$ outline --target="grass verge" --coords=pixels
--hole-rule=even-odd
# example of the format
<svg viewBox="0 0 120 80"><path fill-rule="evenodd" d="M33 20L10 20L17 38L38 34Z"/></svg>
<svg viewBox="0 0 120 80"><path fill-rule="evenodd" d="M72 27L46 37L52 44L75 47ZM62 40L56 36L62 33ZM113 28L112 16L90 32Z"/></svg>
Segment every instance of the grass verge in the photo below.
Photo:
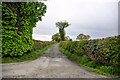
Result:
<svg viewBox="0 0 120 80"><path fill-rule="evenodd" d="M105 66L95 63L95 62L88 59L87 56L83 55L85 56L79 56L73 53L73 54L66 50L64 50L64 49L59 47L59 50L69 58L75 60L78 64L79 62L80 66L82 66L92 71L102 74L113 77L118 78L120 78L120 71L119 67Z"/></svg>
<svg viewBox="0 0 120 80"><path fill-rule="evenodd" d="M46 49L50 47L51 46L47 46L47 47L40 49L39 49L36 51L31 52L20 57L12 57L14 58L10 57L6 57L2 58L2 63L6 63L17 62L21 62L26 61L33 60L39 57Z"/></svg>

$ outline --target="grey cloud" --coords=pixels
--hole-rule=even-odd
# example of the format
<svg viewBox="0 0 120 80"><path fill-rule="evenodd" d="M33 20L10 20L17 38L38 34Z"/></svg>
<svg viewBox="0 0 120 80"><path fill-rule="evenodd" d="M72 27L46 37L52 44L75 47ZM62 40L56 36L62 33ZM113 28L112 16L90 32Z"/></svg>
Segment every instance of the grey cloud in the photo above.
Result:
<svg viewBox="0 0 120 80"><path fill-rule="evenodd" d="M58 30L55 26L55 22L63 20L66 20L72 24L64 30L66 30L66 34L75 39L78 34L81 33L87 34L91 36L93 38L99 38L104 37L113 36L118 34L118 0L75 0L49 0L48 1L44 3L47 4L47 12L43 18L42 22L38 22L36 26L33 30L34 37L36 35L46 35L51 36L56 33L58 32ZM36 37L37 39L37 36ZM43 36L42 37L43 39Z"/></svg>

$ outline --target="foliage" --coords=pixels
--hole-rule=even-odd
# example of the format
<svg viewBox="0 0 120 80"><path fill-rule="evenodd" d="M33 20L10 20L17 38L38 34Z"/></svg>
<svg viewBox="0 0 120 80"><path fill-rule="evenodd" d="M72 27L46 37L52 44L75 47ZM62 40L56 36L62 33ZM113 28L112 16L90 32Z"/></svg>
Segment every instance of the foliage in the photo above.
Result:
<svg viewBox="0 0 120 80"><path fill-rule="evenodd" d="M52 41L60 42L61 41L60 34L58 33L54 34L52 37ZM67 41L71 40L69 36L65 36L65 41Z"/></svg>
<svg viewBox="0 0 120 80"><path fill-rule="evenodd" d="M72 39L69 39L69 41L72 41Z"/></svg>
<svg viewBox="0 0 120 80"><path fill-rule="evenodd" d="M95 61L96 62L100 64L107 65L116 66L120 66L120 49L119 51L120 45L118 44L118 40L119 36L114 36L116 37L111 37L104 39L99 39L86 41L85 45L83 46L84 54L85 54L90 57L90 59Z"/></svg>
<svg viewBox="0 0 120 80"><path fill-rule="evenodd" d="M91 37L89 35L79 34L76 39L79 40L87 40Z"/></svg>
<svg viewBox="0 0 120 80"><path fill-rule="evenodd" d="M70 41L71 39L69 36L65 36L65 41Z"/></svg>
<svg viewBox="0 0 120 80"><path fill-rule="evenodd" d="M116 37L111 37L103 39L86 40L76 41L68 41L60 42L60 45L59 46L64 49L69 51L70 53L75 54L79 56L85 55L88 56L89 59L96 62L96 63L107 66L115 66L113 67L118 66L120 66L120 49L119 51L120 45L118 43L118 38L120 38L120 36L114 36Z"/></svg>
<svg viewBox="0 0 120 80"><path fill-rule="evenodd" d="M11 62L21 62L35 59L40 56L43 52L44 51L50 46L55 43L53 42L43 41L33 40L34 44L31 51L27 52L28 53L21 55L23 56L11 57L6 57L2 58L2 61L3 63L8 62L6 63Z"/></svg>
<svg viewBox="0 0 120 80"><path fill-rule="evenodd" d="M109 66L102 64L97 63L93 60L90 59L90 57L84 54L81 55L81 53L82 53L85 51L77 52L79 53L73 52L71 52L69 48L70 48L70 43L71 45L72 41L70 42L71 41L67 42L69 41L63 41L65 42L60 42L59 47L60 51L66 55L67 57L76 61L79 63L80 63L80 65L92 70L99 73L108 75L118 77L120 77L120 71L119 66ZM81 42L82 44L80 45L84 45L85 44L85 40L84 42L78 41L80 42L76 42L77 43ZM79 54L80 52L80 55L77 54ZM73 43L75 44L75 42ZM80 48L82 48L81 46Z"/></svg>
<svg viewBox="0 0 120 80"><path fill-rule="evenodd" d="M42 20L42 16L45 14L46 10L46 5L44 3L40 2L3 2L2 5L2 45L3 43L2 48L2 55L3 57L12 56L21 56L25 53L31 50L33 45L32 36L32 28L35 27L36 23L38 20Z"/></svg>
<svg viewBox="0 0 120 80"><path fill-rule="evenodd" d="M32 51L35 51L39 49L43 48L52 44L55 44L49 41L43 41L37 40L33 40L34 42L34 44L32 48Z"/></svg>
<svg viewBox="0 0 120 80"><path fill-rule="evenodd" d="M59 21L61 22L56 22L56 27L60 28L59 29L60 36L62 41L65 41L65 32L64 28L68 27L70 24L66 21Z"/></svg>
<svg viewBox="0 0 120 80"><path fill-rule="evenodd" d="M1 29L2 25L2 13L1 15L2 9L2 3L0 3L0 59L2 56L2 33ZM0 60L1 62L1 58Z"/></svg>
<svg viewBox="0 0 120 80"><path fill-rule="evenodd" d="M120 74L120 70L119 67L106 66L101 66L100 69L101 70L105 72L109 72L110 74L114 74L119 75Z"/></svg>
<svg viewBox="0 0 120 80"><path fill-rule="evenodd" d="M12 57L6 57L2 58L2 63L7 63L11 62L9 63L14 62L22 62L26 61L33 60L39 57L49 46L41 49L36 50L38 51L29 52L29 54L23 54L23 55L19 57L15 57L11 58Z"/></svg>
<svg viewBox="0 0 120 80"><path fill-rule="evenodd" d="M60 34L58 33L54 34L52 37L52 41L56 41L59 42L60 40Z"/></svg>

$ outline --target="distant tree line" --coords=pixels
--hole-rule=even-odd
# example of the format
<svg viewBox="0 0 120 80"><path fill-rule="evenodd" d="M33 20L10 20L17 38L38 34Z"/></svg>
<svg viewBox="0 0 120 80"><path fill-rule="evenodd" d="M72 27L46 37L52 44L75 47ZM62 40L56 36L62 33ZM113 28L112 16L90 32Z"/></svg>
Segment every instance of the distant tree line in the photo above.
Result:
<svg viewBox="0 0 120 80"><path fill-rule="evenodd" d="M62 41L59 33L55 33L57 34L52 35L52 41L54 41L58 42ZM72 42L72 39L68 36L63 37L65 38L64 41L70 41L71 40Z"/></svg>
<svg viewBox="0 0 120 80"><path fill-rule="evenodd" d="M56 28L57 26L59 30L59 33L54 34L52 37L52 41L58 41L56 42L62 41L66 41L67 40L72 41L72 38L71 40L69 36L65 36L65 32L64 28L68 27L70 24L66 21L58 21L60 22L56 22L55 26L56 24ZM78 35L76 39L77 40L87 40L91 37L88 35L86 35L82 33Z"/></svg>

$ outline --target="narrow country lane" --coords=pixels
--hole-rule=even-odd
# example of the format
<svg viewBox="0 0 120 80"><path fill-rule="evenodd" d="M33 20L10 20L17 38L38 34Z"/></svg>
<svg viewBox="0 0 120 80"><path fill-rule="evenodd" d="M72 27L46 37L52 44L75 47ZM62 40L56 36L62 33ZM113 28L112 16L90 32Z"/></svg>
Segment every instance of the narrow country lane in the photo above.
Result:
<svg viewBox="0 0 120 80"><path fill-rule="evenodd" d="M2 64L2 69L3 73L2 74L4 78L106 78L108 77L100 74L98 74L96 73L88 70L84 68L79 66L79 65L74 62L70 60L58 50L58 44L56 44L52 46L48 49L38 58L36 60L23 62L17 63L8 63Z"/></svg>

